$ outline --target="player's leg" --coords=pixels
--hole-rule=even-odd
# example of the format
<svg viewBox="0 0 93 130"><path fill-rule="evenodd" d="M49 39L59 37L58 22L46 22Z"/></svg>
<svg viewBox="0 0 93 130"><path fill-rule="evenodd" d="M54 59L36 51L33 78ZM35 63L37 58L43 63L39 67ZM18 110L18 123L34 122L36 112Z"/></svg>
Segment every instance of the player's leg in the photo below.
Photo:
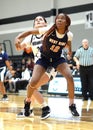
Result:
<svg viewBox="0 0 93 130"><path fill-rule="evenodd" d="M3 67L1 72L0 73L0 92L2 93L3 97L1 99L2 101L6 101L9 100L7 94L6 95L6 90L4 84L4 77L6 69L6 67Z"/></svg>
<svg viewBox="0 0 93 130"><path fill-rule="evenodd" d="M47 103L44 99L44 98L41 93L37 90L35 90L33 94L33 96L37 102L38 102L40 106L42 111L41 118L41 119L45 119L49 117L50 115L50 108ZM50 79L50 77L45 73L41 78L38 83L36 87L38 88L38 87L43 85L47 83L48 83L48 82ZM32 99L31 98L31 100L32 100Z"/></svg>
<svg viewBox="0 0 93 130"><path fill-rule="evenodd" d="M35 65L34 68L32 77L27 86L27 96L24 102L24 112L25 116L30 116L30 110L31 98L34 92L37 88L36 89L38 82L39 82L41 77L42 77L45 72L45 69L40 65Z"/></svg>
<svg viewBox="0 0 93 130"><path fill-rule="evenodd" d="M32 104L35 104L33 103L36 99L39 104L42 110L42 112L41 119L45 119L49 117L50 115L50 108L44 99L41 93L36 89L34 92L32 98L31 96L31 106L34 106ZM43 75L36 86L36 88L40 88L38 87L41 86L49 82L51 78L52 80L57 74L57 73L54 68L50 68L52 69L47 69L47 70ZM22 115L22 112L18 114L19 117L25 114L23 113ZM32 108L31 111L32 113Z"/></svg>
<svg viewBox="0 0 93 130"><path fill-rule="evenodd" d="M40 92L36 89L33 94L31 98L31 111L30 112L32 113L33 112L33 108L35 100L39 103L39 105L41 108L42 112L41 119L45 119L49 117L50 115L50 108L47 103L44 99L44 98ZM39 86L41 86L47 83L48 83L48 82L50 78L50 76L45 73L41 78L36 87L39 88ZM24 116L24 111L23 111L19 113L18 113L17 117L24 117L25 115ZM31 115L33 114L29 114Z"/></svg>
<svg viewBox="0 0 93 130"><path fill-rule="evenodd" d="M68 91L69 101L69 108L73 116L79 116L79 114L76 109L76 105L74 103L74 83L70 68L69 67L67 63L63 63L59 65L58 64L57 70L66 78L67 82ZM64 69L63 70L63 68L64 68Z"/></svg>
<svg viewBox="0 0 93 130"><path fill-rule="evenodd" d="M0 92L1 92L3 96L0 100L3 101L7 101L8 100L8 96L7 96L5 88L4 83L0 81Z"/></svg>

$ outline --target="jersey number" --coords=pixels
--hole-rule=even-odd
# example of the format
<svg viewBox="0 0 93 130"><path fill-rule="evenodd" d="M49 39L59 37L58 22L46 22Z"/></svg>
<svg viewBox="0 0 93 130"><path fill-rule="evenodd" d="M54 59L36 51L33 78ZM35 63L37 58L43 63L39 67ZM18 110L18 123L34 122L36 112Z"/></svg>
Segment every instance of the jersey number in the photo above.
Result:
<svg viewBox="0 0 93 130"><path fill-rule="evenodd" d="M54 52L58 52L60 48L60 46L58 46L52 45L50 49L50 50Z"/></svg>

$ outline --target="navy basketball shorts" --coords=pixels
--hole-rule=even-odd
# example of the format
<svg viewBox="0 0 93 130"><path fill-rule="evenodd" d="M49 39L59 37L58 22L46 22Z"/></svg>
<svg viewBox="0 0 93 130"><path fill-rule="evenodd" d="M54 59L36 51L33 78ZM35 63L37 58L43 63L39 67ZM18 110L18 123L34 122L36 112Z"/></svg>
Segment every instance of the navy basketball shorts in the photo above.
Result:
<svg viewBox="0 0 93 130"><path fill-rule="evenodd" d="M57 58L49 58L43 57L39 59L36 61L36 64L38 64L42 66L46 69L50 66L55 68L56 69L58 65L63 63L66 62L65 58L61 57Z"/></svg>

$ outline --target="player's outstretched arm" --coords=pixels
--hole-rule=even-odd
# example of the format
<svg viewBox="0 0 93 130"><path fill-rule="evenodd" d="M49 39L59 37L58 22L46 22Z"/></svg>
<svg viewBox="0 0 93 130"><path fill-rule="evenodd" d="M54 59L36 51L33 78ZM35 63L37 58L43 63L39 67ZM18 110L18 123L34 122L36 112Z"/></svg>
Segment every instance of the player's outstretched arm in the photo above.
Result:
<svg viewBox="0 0 93 130"><path fill-rule="evenodd" d="M32 29L32 30L20 33L15 39L15 43L14 41L15 45L15 46L17 50L21 50L27 46L24 44L21 45L21 43L25 37L28 37L26 36L33 34L31 35L35 34L39 34L39 30L37 29Z"/></svg>

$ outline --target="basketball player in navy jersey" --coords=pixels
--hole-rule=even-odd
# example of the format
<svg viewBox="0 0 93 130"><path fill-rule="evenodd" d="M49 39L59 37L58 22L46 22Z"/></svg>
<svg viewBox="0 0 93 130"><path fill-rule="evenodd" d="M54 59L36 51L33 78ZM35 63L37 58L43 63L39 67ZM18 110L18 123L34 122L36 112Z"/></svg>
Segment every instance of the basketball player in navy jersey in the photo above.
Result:
<svg viewBox="0 0 93 130"><path fill-rule="evenodd" d="M30 111L31 97L33 93L37 88L37 85L43 75L48 67L51 66L53 67L65 77L67 81L68 92L69 100L69 109L70 109L73 116L79 116L79 114L76 109L76 105L74 103L74 83L72 75L69 67L64 58L64 57L61 56L62 53L62 49L65 47L67 47L69 51L68 54L71 55L72 53L71 48L71 44L73 36L73 34L69 31L68 27L70 26L71 22L71 21L68 15L61 13L57 15L55 19L55 23L50 29L46 27L37 29L36 28L26 32L24 32L20 34L16 37L15 42L16 47L18 50L26 46L25 44L20 44L22 40L22 39L31 34L44 34L44 40L43 38L41 49L40 47L41 56L36 62L33 72L32 77L28 85L27 92L27 98L26 96L24 107L25 111L25 115L29 117Z"/></svg>

